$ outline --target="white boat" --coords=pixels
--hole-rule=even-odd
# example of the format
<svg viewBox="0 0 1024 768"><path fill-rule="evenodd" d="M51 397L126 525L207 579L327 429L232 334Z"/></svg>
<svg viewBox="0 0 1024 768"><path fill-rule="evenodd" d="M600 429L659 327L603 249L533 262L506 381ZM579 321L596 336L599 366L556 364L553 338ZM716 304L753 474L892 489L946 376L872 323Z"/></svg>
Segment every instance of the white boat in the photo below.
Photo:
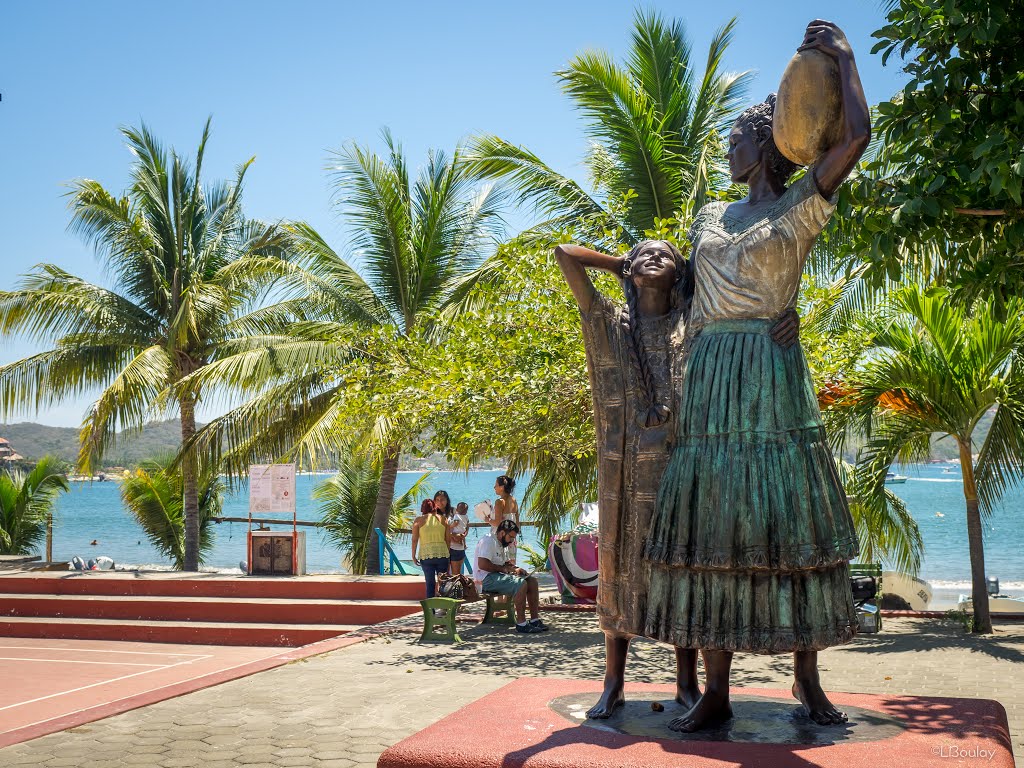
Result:
<svg viewBox="0 0 1024 768"><path fill-rule="evenodd" d="M886 474L884 482L886 485L895 484L901 484L906 483L908 478L905 476L895 474L895 473L890 472Z"/></svg>
<svg viewBox="0 0 1024 768"><path fill-rule="evenodd" d="M1006 595L997 594L989 596L989 610L991 614L1002 613L1009 613L1024 614L1024 598L1013 597ZM958 601L957 609L966 612L973 612L973 600L971 596L967 594L960 594Z"/></svg>
<svg viewBox="0 0 1024 768"><path fill-rule="evenodd" d="M928 583L920 579L899 572L885 571L882 575L881 597L880 601L882 609L925 611L932 598L932 588Z"/></svg>

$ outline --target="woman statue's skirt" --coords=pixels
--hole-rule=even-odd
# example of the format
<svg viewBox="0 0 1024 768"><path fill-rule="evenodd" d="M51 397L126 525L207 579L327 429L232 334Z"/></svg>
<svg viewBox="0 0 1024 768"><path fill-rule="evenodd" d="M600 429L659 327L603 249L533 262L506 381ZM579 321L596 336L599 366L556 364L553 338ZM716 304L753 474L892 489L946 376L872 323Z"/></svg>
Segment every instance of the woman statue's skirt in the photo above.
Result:
<svg viewBox="0 0 1024 768"><path fill-rule="evenodd" d="M858 541L844 491L824 431L807 364L799 344L785 350L770 338L771 320L732 320L710 323L695 340L689 356L674 451L661 484L653 524L643 551L652 569L644 634L680 647L768 653L820 649L849 641L857 630L847 565L858 554Z"/></svg>

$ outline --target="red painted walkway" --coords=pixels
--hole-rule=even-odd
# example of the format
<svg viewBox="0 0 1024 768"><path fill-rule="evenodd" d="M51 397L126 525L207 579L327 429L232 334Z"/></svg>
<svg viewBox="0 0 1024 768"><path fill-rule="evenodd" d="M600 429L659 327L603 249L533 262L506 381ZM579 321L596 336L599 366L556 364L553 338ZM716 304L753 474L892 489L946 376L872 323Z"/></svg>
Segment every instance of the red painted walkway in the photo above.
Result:
<svg viewBox="0 0 1024 768"><path fill-rule="evenodd" d="M103 717L113 705L142 694L193 682L209 675L236 669L280 654L280 649L261 647L179 645L79 640L0 638L0 677L4 682L0 705L0 747L55 729L45 725L70 717L80 722L96 719L90 713Z"/></svg>
<svg viewBox="0 0 1024 768"><path fill-rule="evenodd" d="M289 663L297 660L351 645L386 631L368 627L349 634L296 648L183 645L92 640L0 638L0 748L73 727Z"/></svg>

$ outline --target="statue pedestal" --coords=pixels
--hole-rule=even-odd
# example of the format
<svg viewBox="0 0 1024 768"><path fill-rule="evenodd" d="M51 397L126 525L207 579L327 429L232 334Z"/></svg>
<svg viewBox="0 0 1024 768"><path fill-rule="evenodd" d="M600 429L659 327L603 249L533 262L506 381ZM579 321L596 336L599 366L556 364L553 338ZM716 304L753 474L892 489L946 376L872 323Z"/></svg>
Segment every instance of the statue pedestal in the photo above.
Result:
<svg viewBox="0 0 1024 768"><path fill-rule="evenodd" d="M919 768L970 765L1013 768L1014 763L1005 710L994 700L830 693L830 699L851 716L846 726L816 726L786 690L733 689L734 720L717 730L695 734L674 734L666 724L684 710L674 702L674 688L662 685L627 684L627 703L611 720L585 721L584 712L599 698L600 682L526 677L509 684L384 751L377 768L736 768L798 768ZM656 713L650 703L659 701L665 709Z"/></svg>

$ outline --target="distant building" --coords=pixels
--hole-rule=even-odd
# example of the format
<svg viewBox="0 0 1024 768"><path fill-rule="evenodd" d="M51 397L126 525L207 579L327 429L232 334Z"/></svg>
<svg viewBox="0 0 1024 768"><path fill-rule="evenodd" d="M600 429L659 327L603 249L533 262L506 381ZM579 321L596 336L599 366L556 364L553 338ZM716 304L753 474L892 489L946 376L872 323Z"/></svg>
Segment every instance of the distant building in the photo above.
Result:
<svg viewBox="0 0 1024 768"><path fill-rule="evenodd" d="M8 440L4 438L0 438L0 465L9 464L24 459L20 454L16 453Z"/></svg>

